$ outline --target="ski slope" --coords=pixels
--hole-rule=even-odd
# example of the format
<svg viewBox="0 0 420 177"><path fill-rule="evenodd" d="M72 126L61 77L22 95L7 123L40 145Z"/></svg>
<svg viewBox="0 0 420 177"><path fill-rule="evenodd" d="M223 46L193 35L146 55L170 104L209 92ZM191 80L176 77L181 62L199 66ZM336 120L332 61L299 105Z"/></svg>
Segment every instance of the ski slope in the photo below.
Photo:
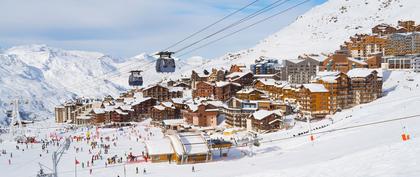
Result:
<svg viewBox="0 0 420 177"><path fill-rule="evenodd" d="M419 164L420 142L419 138L420 134L420 111L417 107L420 103L420 74L412 73L405 71L393 71L383 73L385 79L384 86L385 96L373 102L342 111L332 117L333 121L326 119L311 123L312 128L328 125L325 128L313 131L315 135L315 141L310 141L308 136L279 140L307 130L308 126L303 122L298 122L293 129L262 135L261 145L252 149L245 147L231 149L228 157L220 158L216 155L211 163L194 164L196 172L191 172L192 165L179 165L164 163L148 163L126 164L126 170L127 176L137 176L134 168L139 167L142 176L142 170L146 169L147 175L156 177L177 175L188 177L198 176L209 177L226 177L230 176L247 177L264 177L287 176L299 177L310 176L320 177L331 176L340 176L344 177L365 176L377 177L382 176L403 177L420 176ZM38 144L22 152L14 149L15 143L7 142L0 143L0 148L13 152L12 165L7 165L8 155L0 155L0 171L7 176L29 177L34 176L39 168L37 163L41 162L50 167L50 154L41 151ZM157 129L151 128L152 136L148 136L145 130L148 126L146 122L139 125L135 130L127 129L120 131L113 129L101 129L101 135L106 136L118 136L117 147L112 147L108 156L127 153L140 154L144 149L144 145L136 140L137 135L141 135L145 138L161 138L162 134ZM83 161L90 159L86 142L73 142L68 152L64 155L59 167L61 177L74 177L74 158ZM111 176L124 176L124 165L109 166L105 168L104 161L95 162L92 175L88 174L90 168L82 168L78 166L78 176L90 176L94 177ZM409 116L418 115L409 119L369 125L364 124ZM408 141L402 141L401 136L403 132L408 133L412 138ZM64 133L64 135L82 135L84 131L80 131ZM40 137L54 129L40 129ZM74 147L84 148L84 152L75 153ZM337 131L333 131L353 126L357 127ZM414 81L407 81L407 78L414 78ZM50 147L50 153L57 147ZM252 151L254 155L249 155ZM38 157L41 152L42 157Z"/></svg>

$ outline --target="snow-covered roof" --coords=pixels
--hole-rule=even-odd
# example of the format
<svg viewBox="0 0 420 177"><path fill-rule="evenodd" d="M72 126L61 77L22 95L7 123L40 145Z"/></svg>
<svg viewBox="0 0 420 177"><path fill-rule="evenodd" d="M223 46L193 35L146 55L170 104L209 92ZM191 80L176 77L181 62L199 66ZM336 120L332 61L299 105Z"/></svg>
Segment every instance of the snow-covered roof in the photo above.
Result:
<svg viewBox="0 0 420 177"><path fill-rule="evenodd" d="M303 87L309 89L310 92L328 92L328 91L324 86L323 84L303 84Z"/></svg>
<svg viewBox="0 0 420 177"><path fill-rule="evenodd" d="M115 109L116 112L121 115L128 115L128 113L127 112L123 112L123 111L119 109Z"/></svg>
<svg viewBox="0 0 420 177"><path fill-rule="evenodd" d="M202 135L194 133L180 133L182 134L170 135L169 137L171 141L173 147L175 151L178 155L189 154L187 155L198 154L207 154L209 151L206 140L202 137Z"/></svg>
<svg viewBox="0 0 420 177"><path fill-rule="evenodd" d="M161 104L166 107L172 107L173 105L173 103L171 102L162 102Z"/></svg>
<svg viewBox="0 0 420 177"><path fill-rule="evenodd" d="M165 119L167 120L163 120L163 124L166 125L178 125L183 124L185 123L184 119Z"/></svg>
<svg viewBox="0 0 420 177"><path fill-rule="evenodd" d="M216 87L223 87L227 85L232 84L238 86L242 86L240 84L231 82L224 81L220 81L215 83Z"/></svg>
<svg viewBox="0 0 420 177"><path fill-rule="evenodd" d="M366 77L371 74L371 73L376 70L364 68L355 68L353 69L349 71L348 71L347 75L352 78L359 77Z"/></svg>
<svg viewBox="0 0 420 177"><path fill-rule="evenodd" d="M363 61L359 60L355 58L348 57L348 61L349 60L356 63L363 65L367 65L367 63Z"/></svg>
<svg viewBox="0 0 420 177"><path fill-rule="evenodd" d="M193 111L194 112L198 110L198 104L192 103L186 105L192 110L190 111Z"/></svg>
<svg viewBox="0 0 420 177"><path fill-rule="evenodd" d="M282 114L280 110L275 110L271 111L265 110L259 110L255 112L251 115L255 118L253 119L260 120L261 120L273 114L275 114L279 116L282 116Z"/></svg>
<svg viewBox="0 0 420 177"><path fill-rule="evenodd" d="M257 91L263 93L261 91L251 88L245 88L240 90L236 93L243 93L248 94L254 92L252 91Z"/></svg>
<svg viewBox="0 0 420 177"><path fill-rule="evenodd" d="M234 72L232 73L227 75L226 78L234 78L235 77L240 78L250 73L251 72Z"/></svg>
<svg viewBox="0 0 420 177"><path fill-rule="evenodd" d="M157 105L153 107L155 108L162 111L166 108L165 107L161 105Z"/></svg>
<svg viewBox="0 0 420 177"><path fill-rule="evenodd" d="M185 89L182 87L168 87L168 88L170 92L175 92L182 91Z"/></svg>
<svg viewBox="0 0 420 177"><path fill-rule="evenodd" d="M185 152L185 153L190 155L193 154L207 154L209 151L206 140L202 137L202 135L194 133L181 133L183 134L178 134L179 139L183 146L184 146Z"/></svg>
<svg viewBox="0 0 420 177"><path fill-rule="evenodd" d="M210 104L217 107L223 107L224 105L225 104L221 101L216 100L212 101L208 101L205 103Z"/></svg>
<svg viewBox="0 0 420 177"><path fill-rule="evenodd" d="M105 113L105 110L101 108L93 108L93 112L96 114L101 114Z"/></svg>
<svg viewBox="0 0 420 177"><path fill-rule="evenodd" d="M323 72L318 72L316 76L316 79L321 80L328 83L335 83L338 81L336 80L339 76L340 72L334 71L321 71Z"/></svg>
<svg viewBox="0 0 420 177"><path fill-rule="evenodd" d="M140 104L143 102L151 99L151 97L147 97L143 98L135 98L131 104L133 106Z"/></svg>
<svg viewBox="0 0 420 177"><path fill-rule="evenodd" d="M131 107L131 105L122 105L118 107L122 109L122 110L129 111L134 111Z"/></svg>
<svg viewBox="0 0 420 177"><path fill-rule="evenodd" d="M170 139L168 138L164 138L160 139L155 139L150 141L146 141L145 143L147 151L149 155L159 155L170 154L174 153L174 149L172 148Z"/></svg>
<svg viewBox="0 0 420 177"><path fill-rule="evenodd" d="M171 99L173 103L180 104L184 104L185 101L184 98L173 98Z"/></svg>

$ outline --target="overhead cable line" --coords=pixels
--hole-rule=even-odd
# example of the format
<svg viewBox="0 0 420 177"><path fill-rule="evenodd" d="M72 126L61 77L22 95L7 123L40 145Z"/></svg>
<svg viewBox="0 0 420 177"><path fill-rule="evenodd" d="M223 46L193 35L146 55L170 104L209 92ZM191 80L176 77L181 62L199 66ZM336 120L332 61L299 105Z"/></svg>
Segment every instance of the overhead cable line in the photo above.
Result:
<svg viewBox="0 0 420 177"><path fill-rule="evenodd" d="M190 44L175 51L175 53L178 53L199 43L216 35L225 31L242 23L252 19L257 16L268 11L280 6L292 0L278 0L274 2L251 14L229 25L228 25L221 29L202 38Z"/></svg>
<svg viewBox="0 0 420 177"><path fill-rule="evenodd" d="M235 34L247 29L272 18L285 13L296 8L312 0L305 0L300 3L290 7L277 13L265 18L251 24L240 29L227 34L219 38L204 44L198 47L181 54L176 57L181 57L191 53L197 50L205 47L219 41Z"/></svg>
<svg viewBox="0 0 420 177"><path fill-rule="evenodd" d="M217 24L232 16L245 9L259 1L261 0L254 0L254 1L229 14L218 20L212 23L197 31L183 39L177 42L162 50L160 51L166 51L171 48L172 48L185 41L208 29Z"/></svg>

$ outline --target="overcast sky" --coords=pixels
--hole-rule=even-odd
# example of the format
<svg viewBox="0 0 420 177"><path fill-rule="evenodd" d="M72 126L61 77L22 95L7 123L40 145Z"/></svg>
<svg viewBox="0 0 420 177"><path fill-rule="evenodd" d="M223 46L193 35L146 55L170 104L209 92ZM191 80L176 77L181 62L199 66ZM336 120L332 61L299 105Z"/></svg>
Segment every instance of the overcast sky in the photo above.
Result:
<svg viewBox="0 0 420 177"><path fill-rule="evenodd" d="M192 33L249 3L254 0L0 0L0 48L7 48L12 46L30 44L46 44L53 47L68 49L97 51L119 57L129 57L144 52L154 52L163 49L187 36ZM229 52L251 47L267 36L275 32L294 21L297 17L315 5L322 3L327 0L313 0L293 10L226 39L192 53L188 56L198 55L210 58L219 56ZM181 44L178 48L182 47L243 17L275 1L276 0L261 0L244 11L232 17L228 20L191 40ZM254 21L265 17L298 3L304 0L290 0L288 3L258 17Z"/></svg>

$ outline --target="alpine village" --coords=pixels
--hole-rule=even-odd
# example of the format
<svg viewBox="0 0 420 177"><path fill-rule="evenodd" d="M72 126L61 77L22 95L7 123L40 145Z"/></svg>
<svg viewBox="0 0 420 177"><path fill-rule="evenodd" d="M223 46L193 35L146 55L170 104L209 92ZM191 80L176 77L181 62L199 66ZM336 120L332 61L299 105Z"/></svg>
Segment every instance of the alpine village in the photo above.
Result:
<svg viewBox="0 0 420 177"><path fill-rule="evenodd" d="M200 71L194 71L177 80L165 80L152 85L144 86L142 77L148 77L140 71L132 71L129 80L132 89L115 98L108 96L100 99L82 98L67 101L55 107L55 121L58 123L89 126L114 127L123 127L135 122L150 120L151 126L161 128L164 134L164 139L146 142L145 158L155 162L167 162L173 161L180 164L212 161L212 153L218 152L222 156L229 156L229 149L234 146L258 145L258 136L269 132L282 131L293 128L297 122L313 122L328 120L330 116L347 109L371 102L382 96L383 70L409 70L420 73L420 26L413 21L399 21L395 24L379 24L372 28L371 34L356 34L343 43L335 53L303 54L293 59L258 57L252 65L236 64L222 68L210 68ZM171 58L171 52L160 52L156 67L163 72L173 72L175 63ZM227 136L242 132L250 134L252 138L245 141L210 138L205 136L216 132ZM291 136L309 135L310 131L301 131ZM311 127L318 130L330 124Z"/></svg>

